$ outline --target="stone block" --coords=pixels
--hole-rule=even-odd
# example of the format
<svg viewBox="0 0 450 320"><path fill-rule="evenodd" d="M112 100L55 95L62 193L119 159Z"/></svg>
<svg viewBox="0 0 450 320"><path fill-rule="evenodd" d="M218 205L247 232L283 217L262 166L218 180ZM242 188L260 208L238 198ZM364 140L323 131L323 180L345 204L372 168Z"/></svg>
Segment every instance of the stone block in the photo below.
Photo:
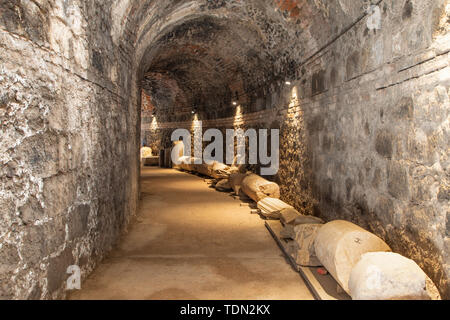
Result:
<svg viewBox="0 0 450 320"><path fill-rule="evenodd" d="M246 175L241 173L232 173L229 177L229 181L230 185L234 191L236 195L239 195L242 182Z"/></svg>
<svg viewBox="0 0 450 320"><path fill-rule="evenodd" d="M232 189L228 181L228 179L223 179L218 182L217 182L215 186L216 190L220 191L225 192L231 191Z"/></svg>
<svg viewBox="0 0 450 320"><path fill-rule="evenodd" d="M374 252L391 251L390 247L380 238L358 226L348 221L337 220L325 224L319 231L314 242L315 251L317 256L320 261L344 290L349 293L348 283L351 271L358 262L363 254L370 252Z"/></svg>
<svg viewBox="0 0 450 320"><path fill-rule="evenodd" d="M143 163L143 165L148 166L158 166L159 162L159 157L153 156L149 156L151 157L144 158L142 159Z"/></svg>
<svg viewBox="0 0 450 320"><path fill-rule="evenodd" d="M202 175L207 176L211 176L211 172L212 164L209 164L203 163L201 164L193 164L193 171Z"/></svg>
<svg viewBox="0 0 450 320"><path fill-rule="evenodd" d="M4 242L0 248L0 274L12 273L17 267L18 263L20 262L20 258L17 247L13 245Z"/></svg>
<svg viewBox="0 0 450 320"><path fill-rule="evenodd" d="M226 179L229 177L229 173L230 167L222 163L215 161L209 166L209 176L216 179Z"/></svg>
<svg viewBox="0 0 450 320"><path fill-rule="evenodd" d="M384 130L380 130L377 134L375 144L375 149L379 155L380 155L388 159L391 159L393 154L393 137L388 131Z"/></svg>
<svg viewBox="0 0 450 320"><path fill-rule="evenodd" d="M440 296L436 287L420 267L412 260L395 253L389 252L374 252L364 254L352 270L349 280L349 292L353 300L440 300Z"/></svg>
<svg viewBox="0 0 450 320"><path fill-rule="evenodd" d="M325 222L321 219L317 217L304 215L301 215L295 218L295 219L291 224L296 225L294 226L305 224L324 224Z"/></svg>
<svg viewBox="0 0 450 320"><path fill-rule="evenodd" d="M69 240L73 240L77 238L81 237L88 232L88 221L90 210L90 205L83 204L75 207L69 215L68 220L68 232Z"/></svg>
<svg viewBox="0 0 450 320"><path fill-rule="evenodd" d="M388 165L388 190L390 195L397 199L402 200L406 200L409 195L409 187L408 174L404 166L400 164L396 163L392 163Z"/></svg>

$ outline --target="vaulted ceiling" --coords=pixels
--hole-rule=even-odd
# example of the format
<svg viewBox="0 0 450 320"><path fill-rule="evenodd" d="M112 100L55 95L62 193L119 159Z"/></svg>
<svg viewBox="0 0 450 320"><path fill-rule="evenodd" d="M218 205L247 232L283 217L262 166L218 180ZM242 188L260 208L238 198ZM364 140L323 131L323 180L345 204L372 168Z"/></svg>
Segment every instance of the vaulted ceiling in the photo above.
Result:
<svg viewBox="0 0 450 320"><path fill-rule="evenodd" d="M269 85L283 82L289 79L298 79L301 75L301 65L309 56L335 37L363 13L369 1L339 0L334 1L314 0L199 0L143 1L124 0L116 2L113 12L116 16L114 29L130 30L129 35L135 35L135 44L136 56L139 61L142 87L151 97L157 111L175 115L181 119L187 116L194 107L208 117L216 117L218 113L227 110L233 101L245 104Z"/></svg>

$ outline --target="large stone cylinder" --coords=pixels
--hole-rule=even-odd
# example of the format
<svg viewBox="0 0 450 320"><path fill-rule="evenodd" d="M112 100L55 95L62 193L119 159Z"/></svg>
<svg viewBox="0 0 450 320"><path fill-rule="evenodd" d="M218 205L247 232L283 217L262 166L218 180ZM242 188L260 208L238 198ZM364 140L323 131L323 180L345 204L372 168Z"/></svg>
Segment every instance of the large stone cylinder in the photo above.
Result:
<svg viewBox="0 0 450 320"><path fill-rule="evenodd" d="M280 198L280 190L278 184L269 181L255 174L248 174L243 180L241 186L242 191L249 197L256 202L258 202L263 199L267 197L276 198Z"/></svg>
<svg viewBox="0 0 450 320"><path fill-rule="evenodd" d="M316 255L320 261L344 290L349 293L348 283L351 271L358 262L363 254L370 252L391 251L390 247L381 239L375 235L348 221L337 220L325 224L318 232L314 244Z"/></svg>
<svg viewBox="0 0 450 320"><path fill-rule="evenodd" d="M353 300L440 300L440 296L438 290L431 280L416 263L412 260L395 253L387 252L365 253L352 270L349 281L349 286L350 294Z"/></svg>

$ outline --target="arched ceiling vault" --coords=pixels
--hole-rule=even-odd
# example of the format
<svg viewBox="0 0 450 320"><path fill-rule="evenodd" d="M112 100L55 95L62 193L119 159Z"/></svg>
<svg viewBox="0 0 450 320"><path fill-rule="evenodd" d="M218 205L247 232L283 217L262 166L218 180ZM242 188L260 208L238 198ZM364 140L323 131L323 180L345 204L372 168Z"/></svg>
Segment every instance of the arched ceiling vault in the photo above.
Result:
<svg viewBox="0 0 450 320"><path fill-rule="evenodd" d="M215 117L221 109L227 108L235 99L245 104L248 93L255 92L272 83L298 78L302 61L315 52L357 19L365 9L368 1L340 0L331 1L315 0L201 0L189 1L185 0L155 1L122 0L117 2L114 11L117 17L114 30L121 29L123 36L133 35L135 44L135 57L138 68L138 79L142 86L150 95L158 111L188 116L192 107L210 117Z"/></svg>

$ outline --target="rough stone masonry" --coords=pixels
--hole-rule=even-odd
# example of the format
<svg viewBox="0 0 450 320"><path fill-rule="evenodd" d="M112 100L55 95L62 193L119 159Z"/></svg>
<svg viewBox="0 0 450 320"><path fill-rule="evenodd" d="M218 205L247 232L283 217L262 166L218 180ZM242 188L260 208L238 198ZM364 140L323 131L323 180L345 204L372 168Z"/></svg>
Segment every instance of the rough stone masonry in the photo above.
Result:
<svg viewBox="0 0 450 320"><path fill-rule="evenodd" d="M449 223L449 90L450 0L170 0L0 0L0 299L64 299L67 265L78 264L84 279L114 245L136 211L139 197L139 146L142 132L154 150L170 146L170 133L177 128L193 129L193 119L202 120L204 128L280 128L281 168L277 175L269 178L281 184L281 198L303 213L313 214L326 220L346 219L370 230L383 239L393 250L417 262L438 286L443 298L450 298ZM366 9L375 4L380 14L379 27L373 28L373 12ZM141 99L149 96L152 108L141 113Z"/></svg>

